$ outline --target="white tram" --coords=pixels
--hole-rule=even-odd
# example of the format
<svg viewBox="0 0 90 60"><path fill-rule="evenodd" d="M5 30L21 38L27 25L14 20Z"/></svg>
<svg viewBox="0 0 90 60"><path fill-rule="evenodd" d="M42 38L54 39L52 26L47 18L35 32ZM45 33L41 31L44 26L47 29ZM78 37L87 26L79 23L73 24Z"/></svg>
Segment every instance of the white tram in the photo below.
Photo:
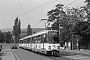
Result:
<svg viewBox="0 0 90 60"><path fill-rule="evenodd" d="M22 48L33 50L32 51L41 53L53 55L57 53L59 53L60 46L58 38L57 31L55 30L44 30L42 31L41 31L37 33L30 35L21 39L20 40L19 47L23 47Z"/></svg>

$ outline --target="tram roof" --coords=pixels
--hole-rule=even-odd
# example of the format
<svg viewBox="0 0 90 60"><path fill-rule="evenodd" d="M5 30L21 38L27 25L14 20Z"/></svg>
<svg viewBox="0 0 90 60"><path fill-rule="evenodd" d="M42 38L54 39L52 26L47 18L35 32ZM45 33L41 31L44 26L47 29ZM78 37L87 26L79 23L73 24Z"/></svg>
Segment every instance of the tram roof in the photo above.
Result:
<svg viewBox="0 0 90 60"><path fill-rule="evenodd" d="M23 40L31 37L31 35L30 35L28 36L27 36L19 40Z"/></svg>
<svg viewBox="0 0 90 60"><path fill-rule="evenodd" d="M52 31L57 32L59 31L55 30L43 30L41 31L36 33L28 36L21 39L20 40L28 39L28 38L40 35L44 34L48 34L47 33Z"/></svg>
<svg viewBox="0 0 90 60"><path fill-rule="evenodd" d="M44 30L39 32L38 32L32 35L32 37L44 34L48 34L47 33L52 31L57 32L59 31L55 30Z"/></svg>

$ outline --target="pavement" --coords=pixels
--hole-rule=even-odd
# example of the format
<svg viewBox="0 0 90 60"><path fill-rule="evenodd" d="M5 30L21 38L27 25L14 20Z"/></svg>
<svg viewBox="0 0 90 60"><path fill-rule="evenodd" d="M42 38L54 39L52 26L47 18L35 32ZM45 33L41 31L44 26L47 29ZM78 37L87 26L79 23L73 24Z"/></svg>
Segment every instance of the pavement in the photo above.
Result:
<svg viewBox="0 0 90 60"><path fill-rule="evenodd" d="M77 50L60 50L60 54L63 54L61 53L65 54L64 57L65 57L77 60L90 60L90 50L79 50L81 51Z"/></svg>
<svg viewBox="0 0 90 60"><path fill-rule="evenodd" d="M16 59L11 49L3 49L1 53L0 51L0 56L1 56L0 60L16 60Z"/></svg>
<svg viewBox="0 0 90 60"><path fill-rule="evenodd" d="M77 54L81 55L90 56L90 50L85 50L81 49L80 51L78 50L60 50L60 52L64 52L70 54Z"/></svg>

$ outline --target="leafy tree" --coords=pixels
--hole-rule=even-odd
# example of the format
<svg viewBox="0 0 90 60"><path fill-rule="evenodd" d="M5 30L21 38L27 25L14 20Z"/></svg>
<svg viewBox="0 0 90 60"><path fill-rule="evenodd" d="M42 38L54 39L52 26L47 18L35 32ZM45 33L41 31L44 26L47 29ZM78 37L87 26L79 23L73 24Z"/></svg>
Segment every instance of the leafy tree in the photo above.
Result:
<svg viewBox="0 0 90 60"><path fill-rule="evenodd" d="M80 44L83 46L86 46L84 47L88 48L88 44L90 44L90 36L89 38L90 34L90 29L88 32L88 28L90 28L90 23L89 25L88 21L84 22L80 22L78 23L73 31L74 33L75 31L75 34L80 36L82 39Z"/></svg>
<svg viewBox="0 0 90 60"><path fill-rule="evenodd" d="M55 9L50 10L47 15L48 15L48 21L50 21L54 23L54 25L53 23L51 28L54 30L57 30L58 31L59 39L60 41L58 42L71 41L72 32L71 34L70 32L72 31L73 27L71 23L70 21L69 23L70 18L69 20L70 17L68 16L66 10L65 12L63 7L65 6L62 4L57 4ZM61 44L60 42L60 46L63 46L62 42Z"/></svg>
<svg viewBox="0 0 90 60"><path fill-rule="evenodd" d="M21 23L19 18L18 29L19 38L20 38L21 30Z"/></svg>
<svg viewBox="0 0 90 60"><path fill-rule="evenodd" d="M83 18L82 20L84 21L79 21L76 25L75 29L72 31L74 31L76 35L78 35L82 38L80 42L80 44L86 48L86 49L90 48L88 45L90 44L90 0L86 0L85 3L88 3L84 6L80 7L80 11L79 9L77 9L81 12L78 14L83 13L80 15L84 17Z"/></svg>
<svg viewBox="0 0 90 60"><path fill-rule="evenodd" d="M15 37L15 42L18 42L18 39L21 33L20 23L21 25L20 18L18 23L18 16L15 20L13 28L13 34Z"/></svg>
<svg viewBox="0 0 90 60"><path fill-rule="evenodd" d="M0 31L0 43L3 43L5 41L3 33Z"/></svg>
<svg viewBox="0 0 90 60"><path fill-rule="evenodd" d="M72 41L72 39L74 39L75 36L77 39L77 36L79 36L78 39L79 38L82 37L80 31L81 33L81 29L84 29L85 29L87 25L87 28L89 26L87 24L89 24L84 22L86 20L86 16L87 16L86 12L83 8L82 10L82 7L70 8L66 8L64 12L63 7L65 5L59 4L57 4L55 9L53 9L50 11L49 11L47 15L48 15L48 21L54 22L54 25L53 23L51 28L54 30L58 30L58 32L61 25L61 27L62 27L64 28L60 29L60 36L61 40L65 41L69 40L67 41ZM77 25L80 24L81 22L82 24L81 25ZM83 24L83 23L86 24L86 25L84 25ZM77 32L75 31L73 30L77 30ZM73 34L74 37L73 38L72 35ZM60 24L60 26L58 25ZM82 28L80 27L82 26ZM79 30L79 34L78 32Z"/></svg>
<svg viewBox="0 0 90 60"><path fill-rule="evenodd" d="M52 29L53 30L58 30L59 26L57 22L54 22L54 25L53 23L51 27Z"/></svg>
<svg viewBox="0 0 90 60"><path fill-rule="evenodd" d="M58 22L58 24L61 24L59 25L64 26L66 23L65 24L66 20L66 15L63 9L63 6L65 6L61 4L57 4L55 9L50 10L47 15L48 15L48 21L54 22Z"/></svg>
<svg viewBox="0 0 90 60"><path fill-rule="evenodd" d="M84 1L87 3L85 6L77 7L70 8L68 7L64 9L63 6L65 6L61 4L57 4L55 9L50 10L47 14L48 18L48 21L53 22L52 26L50 27L54 30L58 30L59 31L60 26L64 28L60 29L60 36L58 36L62 39L60 40L67 41L67 40L70 41L78 39L82 42L83 45L87 46L90 42L90 37L89 39L90 33L90 1L88 0ZM72 36L73 34L73 38Z"/></svg>
<svg viewBox="0 0 90 60"><path fill-rule="evenodd" d="M65 11L63 10L63 6L65 5L62 4L58 4L55 6L56 8L49 11L48 11L47 15L48 17L48 21L54 22L54 23L51 28L55 30L55 29L59 31L59 28L62 27L64 27L62 28L66 27L68 21ZM60 26L59 27L59 25L60 25ZM60 37L60 36L59 35L59 37Z"/></svg>
<svg viewBox="0 0 90 60"><path fill-rule="evenodd" d="M6 31L5 38L6 43L11 43L12 35L9 31L7 33Z"/></svg>
<svg viewBox="0 0 90 60"><path fill-rule="evenodd" d="M32 34L32 29L30 24L28 24L27 29L27 36Z"/></svg>

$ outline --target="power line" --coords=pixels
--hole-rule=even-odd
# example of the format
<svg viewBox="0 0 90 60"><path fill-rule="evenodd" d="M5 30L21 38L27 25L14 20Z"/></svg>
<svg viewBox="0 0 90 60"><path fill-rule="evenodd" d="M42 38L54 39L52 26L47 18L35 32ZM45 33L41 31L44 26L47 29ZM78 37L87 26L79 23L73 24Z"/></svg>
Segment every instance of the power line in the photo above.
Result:
<svg viewBox="0 0 90 60"><path fill-rule="evenodd" d="M65 6L64 8L72 4L78 0L74 0L74 1ZM40 23L42 22L40 21L35 25L33 26L35 26L39 24Z"/></svg>
<svg viewBox="0 0 90 60"><path fill-rule="evenodd" d="M56 0L51 0L41 5L30 10L25 12L25 11L20 1L18 0L24 12L25 13L23 13L17 16L20 16L24 14L25 14L28 19L29 19L26 13L30 12L41 7L51 3L55 1L58 1ZM78 0L75 0L66 6L64 8L72 4ZM38 25L40 22L39 20L39 22ZM37 24L36 23L36 25L37 25Z"/></svg>
<svg viewBox="0 0 90 60"><path fill-rule="evenodd" d="M64 8L72 4L78 0L74 0L74 1L65 6Z"/></svg>
<svg viewBox="0 0 90 60"><path fill-rule="evenodd" d="M42 22L43 21L39 21L38 23L33 26L35 26Z"/></svg>
<svg viewBox="0 0 90 60"><path fill-rule="evenodd" d="M55 1L58 1L56 0L51 0L47 2L46 2L43 4L34 8L30 10L25 12L25 11L20 1L18 0L18 1L22 8L24 12L25 13L23 13L19 15L16 16L20 16L24 14L25 14L28 19L29 21L29 19L26 13L30 12L41 7L51 3ZM13 18L12 16L11 21ZM9 21L10 21L10 20L9 19Z"/></svg>
<svg viewBox="0 0 90 60"><path fill-rule="evenodd" d="M46 5L56 1L58 0L51 0L43 4L32 9L19 15L20 16L27 13L39 8Z"/></svg>
<svg viewBox="0 0 90 60"><path fill-rule="evenodd" d="M55 1L58 1L56 0L52 1L54 0L51 0L41 5L30 10L19 15L20 16L27 13L39 8L46 5L51 3ZM78 0L75 0L66 6L64 7L66 7L72 4Z"/></svg>
<svg viewBox="0 0 90 60"><path fill-rule="evenodd" d="M20 1L21 0L18 0L18 1L21 6L21 7L23 10L28 20L29 20L29 19L26 13L25 12L25 11Z"/></svg>

